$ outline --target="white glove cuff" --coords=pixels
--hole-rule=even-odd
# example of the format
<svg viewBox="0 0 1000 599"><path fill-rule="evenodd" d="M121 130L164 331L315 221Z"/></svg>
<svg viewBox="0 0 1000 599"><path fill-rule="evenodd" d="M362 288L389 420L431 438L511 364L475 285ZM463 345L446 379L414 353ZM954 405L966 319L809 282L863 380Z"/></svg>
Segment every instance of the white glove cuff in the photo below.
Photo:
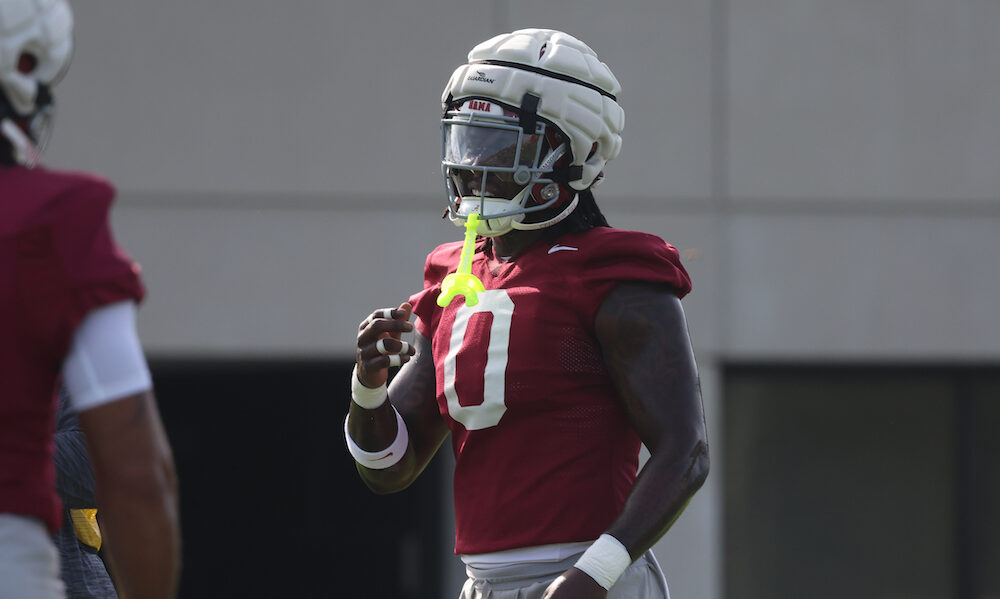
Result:
<svg viewBox="0 0 1000 599"><path fill-rule="evenodd" d="M369 388L363 385L358 378L357 373L357 368L356 364L352 376L351 393L353 401L361 408L372 410L382 405L387 400L387 388L385 383L376 388Z"/></svg>
<svg viewBox="0 0 1000 599"><path fill-rule="evenodd" d="M608 534L602 534L584 553L573 566L589 575L605 589L609 590L632 562L632 558L622 543L614 537Z"/></svg>
<svg viewBox="0 0 1000 599"><path fill-rule="evenodd" d="M388 468L399 462L404 456L408 446L408 430L401 416L393 405L393 410L396 416L397 424L397 436L390 446L383 450L374 452L369 452L362 449L352 439L348 430L349 414L345 421L344 430L346 443L349 451L357 463L369 469L379 470Z"/></svg>

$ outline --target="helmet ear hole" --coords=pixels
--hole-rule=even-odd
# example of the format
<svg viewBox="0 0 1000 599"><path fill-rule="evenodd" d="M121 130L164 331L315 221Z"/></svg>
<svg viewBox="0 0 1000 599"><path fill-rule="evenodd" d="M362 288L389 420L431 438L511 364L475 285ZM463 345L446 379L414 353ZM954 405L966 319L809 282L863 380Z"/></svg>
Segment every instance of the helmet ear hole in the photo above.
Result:
<svg viewBox="0 0 1000 599"><path fill-rule="evenodd" d="M551 200L557 196L560 191L557 183L550 183L542 187L539 195L543 201L547 201Z"/></svg>
<svg viewBox="0 0 1000 599"><path fill-rule="evenodd" d="M38 65L38 59L35 55L28 52L21 52L18 58L17 65L17 69L21 74L28 75L35 71Z"/></svg>
<svg viewBox="0 0 1000 599"><path fill-rule="evenodd" d="M542 204L552 202L552 207L561 207L567 205L572 199L575 193L562 184L551 182L549 183L535 183L530 191L531 199L538 204Z"/></svg>

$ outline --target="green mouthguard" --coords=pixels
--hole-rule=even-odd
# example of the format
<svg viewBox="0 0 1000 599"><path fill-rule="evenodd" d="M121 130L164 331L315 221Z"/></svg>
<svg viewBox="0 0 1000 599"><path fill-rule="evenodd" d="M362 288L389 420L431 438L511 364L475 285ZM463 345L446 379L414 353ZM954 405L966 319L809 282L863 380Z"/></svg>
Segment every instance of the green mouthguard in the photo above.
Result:
<svg viewBox="0 0 1000 599"><path fill-rule="evenodd" d="M471 265L475 249L476 231L480 216L476 213L472 213L468 217L465 225L466 231L459 265L456 271L446 276L441 285L441 292L437 300L437 304L442 307L449 305L458 294L464 296L466 306L471 307L478 304L478 292L486 290L480 279L471 273Z"/></svg>

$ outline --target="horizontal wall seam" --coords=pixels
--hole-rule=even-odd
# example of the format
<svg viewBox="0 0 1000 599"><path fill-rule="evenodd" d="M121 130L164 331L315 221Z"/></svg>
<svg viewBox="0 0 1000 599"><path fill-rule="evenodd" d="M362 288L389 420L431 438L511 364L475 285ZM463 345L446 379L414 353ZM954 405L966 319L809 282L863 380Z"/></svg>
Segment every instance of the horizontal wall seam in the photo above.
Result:
<svg viewBox="0 0 1000 599"><path fill-rule="evenodd" d="M678 197L656 198L634 197L597 198L608 213L628 211L689 214L778 215L846 215L867 214L883 216L973 216L1000 217L1000 199L966 198L826 198L822 197L778 198L732 197L722 206L707 197ZM210 193L132 192L119 193L119 205L129 208L147 208L189 210L348 211L372 212L397 211L415 212L426 211L432 214L443 209L445 202L441 197L422 195L408 196L404 203L395 196L369 195L345 197L321 194L266 194Z"/></svg>

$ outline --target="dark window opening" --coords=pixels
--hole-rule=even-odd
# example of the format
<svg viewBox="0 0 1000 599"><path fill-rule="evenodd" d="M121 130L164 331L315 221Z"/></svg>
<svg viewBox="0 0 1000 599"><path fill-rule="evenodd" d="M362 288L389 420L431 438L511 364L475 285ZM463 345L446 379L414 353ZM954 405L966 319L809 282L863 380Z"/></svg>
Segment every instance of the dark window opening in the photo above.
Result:
<svg viewBox="0 0 1000 599"><path fill-rule="evenodd" d="M152 362L158 400L180 475L184 563L180 597L185 598L361 597L436 598L441 595L442 500L437 458L410 489L394 495L376 496L367 489L358 476L343 441L343 424L349 404L350 362L308 361L226 361Z"/></svg>
<svg viewBox="0 0 1000 599"><path fill-rule="evenodd" d="M726 368L724 397L725 561L727 599L786 597L835 598L985 599L1000 595L1000 443L1000 368L846 367L739 365Z"/></svg>

